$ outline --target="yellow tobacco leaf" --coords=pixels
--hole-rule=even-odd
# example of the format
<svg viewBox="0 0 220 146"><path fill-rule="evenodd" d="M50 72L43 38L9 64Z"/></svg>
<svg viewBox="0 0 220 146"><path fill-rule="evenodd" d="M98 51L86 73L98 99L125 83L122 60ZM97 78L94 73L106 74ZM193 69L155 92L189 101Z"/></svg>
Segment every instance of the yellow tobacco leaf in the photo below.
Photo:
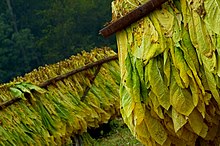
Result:
<svg viewBox="0 0 220 146"><path fill-rule="evenodd" d="M167 134L164 128L160 122L156 119L154 118L150 115L150 111L146 110L145 109L146 116L145 121L146 119L146 124L149 132L152 137L158 144L163 145L167 139Z"/></svg>
<svg viewBox="0 0 220 146"><path fill-rule="evenodd" d="M164 82L163 77L162 78L161 73L159 69L157 64L157 60L155 58L150 60L148 65L149 69L148 67L148 72L149 80L151 85L151 89L155 95L156 95L161 106L165 108L166 109L168 109L170 106L170 101L168 89ZM161 90L158 90L159 89Z"/></svg>
<svg viewBox="0 0 220 146"><path fill-rule="evenodd" d="M170 100L171 104L175 110L181 114L188 116L193 110L195 106L194 107L193 100L191 93L186 89L184 89L178 86L173 76L171 78L170 95Z"/></svg>
<svg viewBox="0 0 220 146"><path fill-rule="evenodd" d="M190 115L189 116L189 123L194 132L198 135L204 138L207 134L208 128L206 124L204 123L202 115L199 113L197 109L194 109Z"/></svg>
<svg viewBox="0 0 220 146"><path fill-rule="evenodd" d="M185 117L186 116L184 116L176 111L173 107L172 109L172 118L174 126L175 133L176 132L181 128L187 123L187 121Z"/></svg>

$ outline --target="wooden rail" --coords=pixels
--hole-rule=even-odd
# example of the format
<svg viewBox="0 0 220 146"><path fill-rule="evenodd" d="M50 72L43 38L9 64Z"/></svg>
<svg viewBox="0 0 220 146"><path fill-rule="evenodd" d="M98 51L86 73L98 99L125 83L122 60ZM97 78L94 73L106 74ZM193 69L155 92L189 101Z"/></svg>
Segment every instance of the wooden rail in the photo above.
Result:
<svg viewBox="0 0 220 146"><path fill-rule="evenodd" d="M169 0L149 0L149 1L142 5L138 7L124 16L120 18L114 22L110 23L110 24L99 31L99 32L102 36L107 37L125 28L135 22L142 18L160 6L165 2Z"/></svg>
<svg viewBox="0 0 220 146"><path fill-rule="evenodd" d="M98 66L98 68L95 73L94 75L94 79L91 80L94 80L100 69L102 64L108 62L113 61L111 60L116 60L118 59L118 55L114 55L116 56L112 56L104 58L95 62L90 63L84 66L73 70L65 74L61 75L58 76L50 79L38 85L40 87L44 88L49 85L55 82L63 79L73 75L75 74L91 68L97 66ZM23 99L19 97L15 97L17 98L14 98L8 101L6 101L2 103L0 103L0 110L2 110L15 103ZM89 90L89 89L90 88L86 89L82 97L82 101L84 99Z"/></svg>
<svg viewBox="0 0 220 146"><path fill-rule="evenodd" d="M82 71L86 70L95 66L97 66L110 61L118 59L118 55L113 56L107 57L92 63L90 63L80 68L75 69L65 74L61 75L58 76L50 79L38 85L40 87L45 87L50 84L59 80L61 80L77 73Z"/></svg>

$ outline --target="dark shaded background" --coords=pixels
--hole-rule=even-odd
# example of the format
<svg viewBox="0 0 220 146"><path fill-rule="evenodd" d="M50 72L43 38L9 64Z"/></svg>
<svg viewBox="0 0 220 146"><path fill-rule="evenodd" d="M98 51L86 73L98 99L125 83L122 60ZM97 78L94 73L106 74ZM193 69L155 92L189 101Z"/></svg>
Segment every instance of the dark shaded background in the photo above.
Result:
<svg viewBox="0 0 220 146"><path fill-rule="evenodd" d="M107 21L111 20L111 0L33 0L2 0L0 3L0 81L1 83L10 81L13 77L19 76L31 71L32 69L42 65L54 63L84 50L88 51L95 47L109 46L116 50L115 36L105 39L99 35L99 31Z"/></svg>

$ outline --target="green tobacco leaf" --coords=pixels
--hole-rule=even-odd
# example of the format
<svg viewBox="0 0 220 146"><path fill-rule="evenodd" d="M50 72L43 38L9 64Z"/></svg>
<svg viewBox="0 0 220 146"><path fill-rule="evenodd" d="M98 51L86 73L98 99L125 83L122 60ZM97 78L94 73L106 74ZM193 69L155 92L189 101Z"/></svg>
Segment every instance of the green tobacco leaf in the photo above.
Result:
<svg viewBox="0 0 220 146"><path fill-rule="evenodd" d="M175 44L177 44L181 39L181 27L182 17L179 12L175 12L171 11L171 8L170 10L175 17L173 18L175 18L173 24L173 30L172 39Z"/></svg>
<svg viewBox="0 0 220 146"><path fill-rule="evenodd" d="M195 46L194 48L192 42L190 38L189 31L188 33L187 27L186 29L183 25L182 27L182 36L183 40L182 38L181 43L182 48L181 48L184 53L184 57L192 71L195 72L193 71L198 71L199 69L199 63L196 51L196 50Z"/></svg>
<svg viewBox="0 0 220 146"><path fill-rule="evenodd" d="M15 86L20 89L23 93L28 92L26 93L30 93L30 90L20 84L19 84L15 85Z"/></svg>
<svg viewBox="0 0 220 146"><path fill-rule="evenodd" d="M166 74L167 86L169 86L170 82L171 68L171 62L170 58L171 56L169 54L168 50L165 50L163 56L164 54L164 63L163 68L165 76Z"/></svg>
<svg viewBox="0 0 220 146"><path fill-rule="evenodd" d="M147 84L148 82L148 77L146 80L145 75L146 74L145 71L144 65L142 59L140 59L136 58L135 67L137 71L139 77L140 83L140 89L141 101L144 101L146 104L148 100L148 96L149 92Z"/></svg>
<svg viewBox="0 0 220 146"><path fill-rule="evenodd" d="M187 123L187 121L185 117L186 116L184 116L176 111L173 107L172 109L172 118L174 126L175 133L176 132L181 128Z"/></svg>
<svg viewBox="0 0 220 146"><path fill-rule="evenodd" d="M126 70L127 72L126 71L125 81L124 81L126 85L128 88L132 88L133 84L132 86L133 83L132 78L132 73L133 71L131 57L129 52L128 54L125 61Z"/></svg>
<svg viewBox="0 0 220 146"><path fill-rule="evenodd" d="M31 90L34 90L42 94L46 92L47 91L35 85L28 83L22 83L23 86Z"/></svg>
<svg viewBox="0 0 220 146"><path fill-rule="evenodd" d="M218 0L205 0L204 3L205 10L206 12L205 19L204 19L207 24L211 30L218 34L219 36L220 34L220 26L219 28L220 20L220 1Z"/></svg>
<svg viewBox="0 0 220 146"><path fill-rule="evenodd" d="M124 111L125 109L127 117L131 115L133 111L134 107L134 104L131 97L128 93L128 92L125 87L121 86L120 87L120 93L121 101L121 105Z"/></svg>
<svg viewBox="0 0 220 146"><path fill-rule="evenodd" d="M163 145L164 143L167 139L167 134L164 128L160 122L156 119L151 116L150 111L146 110L145 115L146 113L146 117L145 119L147 126L149 132L152 137L158 144Z"/></svg>
<svg viewBox="0 0 220 146"><path fill-rule="evenodd" d="M184 53L184 58L187 64L192 72L197 83L199 87L202 91L204 94L204 88L202 84L201 80L198 74L199 71L200 73L199 66L199 62L198 57L196 52L196 48L194 48L190 39L189 33L185 28L184 26L182 29L183 31L182 36L183 38L181 44L181 49Z"/></svg>
<svg viewBox="0 0 220 146"><path fill-rule="evenodd" d="M163 8L163 9L159 11L157 10L154 11L155 16L157 19L161 27L164 32L164 35L167 37L171 37L173 33L174 19L175 17L176 16L171 13L165 8Z"/></svg>
<svg viewBox="0 0 220 146"><path fill-rule="evenodd" d="M172 72L176 82L177 83L179 87L184 88L185 88L184 84L181 78L180 77L179 71L177 69L177 67L176 69L173 65L172 68Z"/></svg>
<svg viewBox="0 0 220 146"><path fill-rule="evenodd" d="M38 103L38 108L40 115L42 119L42 123L45 127L45 128L51 132L53 134L57 133L56 128L57 127L56 124L57 121L54 121L51 116L53 116L49 114L46 109L40 101Z"/></svg>
<svg viewBox="0 0 220 146"><path fill-rule="evenodd" d="M141 84L141 80L144 78L140 79L140 75L139 75L137 67L139 66L136 66L136 62L138 62L138 60L141 61L138 59L134 57L131 58L132 60L133 71L131 72L132 74L132 86L131 95L135 103L137 102L140 103L141 101L141 97L142 99L141 94L141 88L140 90ZM138 67L140 68L140 66ZM138 70L140 71L140 69Z"/></svg>
<svg viewBox="0 0 220 146"><path fill-rule="evenodd" d="M162 109L163 108L159 105L161 104L159 103L157 98L155 94L151 91L149 94L149 97L152 103L152 106L154 107L151 107L158 116L162 119L164 119L164 115Z"/></svg>
<svg viewBox="0 0 220 146"><path fill-rule="evenodd" d="M164 26L161 26L159 21L160 19L158 18L157 20L158 15L157 17L157 13L159 16L160 11L159 13L158 10L155 10L154 13L152 13L149 15L152 22L159 36L158 40L160 41L156 42L160 45L159 47L158 54L163 52L166 48L166 37L162 34L165 33L163 29L161 28ZM173 24L169 24L168 22L168 26L170 25L171 27L171 28L168 29L172 29L172 25ZM172 23L172 19L171 21L168 21ZM163 23L164 25L164 22L160 22Z"/></svg>
<svg viewBox="0 0 220 146"><path fill-rule="evenodd" d="M19 97L23 99L24 100L26 100L26 98L25 98L23 93L21 93L23 92L18 89L13 87L10 87L10 89L12 96L17 97Z"/></svg>
<svg viewBox="0 0 220 146"><path fill-rule="evenodd" d="M189 79L188 72L190 72L190 70L188 66L185 61L183 52L178 48L176 46L174 50L175 50L176 69L177 68L178 68L180 72L180 73L179 75L184 83L185 87L188 87L189 83Z"/></svg>
<svg viewBox="0 0 220 146"><path fill-rule="evenodd" d="M213 95L215 99L218 104L219 105L220 105L220 101L219 92L217 88L217 84L214 76L206 67L204 67L205 71L205 74L209 88L209 89L212 93L212 95Z"/></svg>
<svg viewBox="0 0 220 146"><path fill-rule="evenodd" d="M144 29L147 30L143 33L142 34L142 42L140 48L136 49L138 48L133 48L133 49L138 51L140 55L139 56L146 61L146 64L150 58L154 57L155 53L155 51L158 49L151 49L151 47L156 45L155 42L158 41L158 34L149 18L147 17L146 16L143 20ZM133 42L133 39L130 41ZM133 32L129 33L132 34L132 33ZM141 39L140 37L139 39Z"/></svg>
<svg viewBox="0 0 220 146"><path fill-rule="evenodd" d="M23 94L19 89L12 87L10 87L10 90L13 96L15 97L19 97Z"/></svg>
<svg viewBox="0 0 220 146"><path fill-rule="evenodd" d="M140 125L146 117L145 116L145 106L144 106L140 103L136 103L133 111L134 115L134 121L135 119L134 123L135 121L135 126L138 125Z"/></svg>
<svg viewBox="0 0 220 146"><path fill-rule="evenodd" d="M203 122L203 118L201 114L200 114L198 110L194 109L190 115L189 116L189 123L194 132L200 136L204 138L207 134L208 129L207 125Z"/></svg>
<svg viewBox="0 0 220 146"><path fill-rule="evenodd" d="M161 105L163 107L168 110L168 109L170 106L170 99L169 95L168 88L165 83L162 76L157 64L157 60L154 58L149 61L148 68L148 72L149 80L152 90L157 97L159 102Z"/></svg>
<svg viewBox="0 0 220 146"><path fill-rule="evenodd" d="M155 14L152 13L150 16L150 19L146 18L146 22L147 21L149 22L145 24L149 26L146 26L145 29L147 30L144 35L145 39L148 39L143 42L145 42L143 46L144 47L139 49L145 49L143 58L145 66L147 64L150 59L155 57L160 54L163 53L167 46L165 38L162 33L162 29L160 25L158 20L156 19ZM149 40L151 41L148 41Z"/></svg>
<svg viewBox="0 0 220 146"><path fill-rule="evenodd" d="M187 2L186 0L180 0L181 6L181 11L183 18L183 22L185 26L189 21L190 19L190 12L188 7Z"/></svg>
<svg viewBox="0 0 220 146"><path fill-rule="evenodd" d="M128 43L127 38L127 34L125 30L121 30L123 31L118 32L116 36L117 36L117 44L118 48L119 52L118 50L118 55L120 59L119 60L121 75L122 79L125 74L126 69L125 68L125 61L127 57L128 52L127 54Z"/></svg>
<svg viewBox="0 0 220 146"><path fill-rule="evenodd" d="M216 44L217 50L217 55L218 53L217 58L217 65L218 63L217 70L217 74L219 78L220 76L220 36L218 36L217 39L217 46Z"/></svg>
<svg viewBox="0 0 220 146"><path fill-rule="evenodd" d="M194 30L195 29L197 37L198 46L196 46L194 47L198 50L198 54L201 55L203 63L204 63L203 65L207 67L209 70L214 71L216 67L216 60L215 55L214 53L216 48L215 47L212 41L211 37L208 32L207 28L204 22L204 21L201 20L200 16L196 13L194 11L193 15L193 19L195 26Z"/></svg>
<svg viewBox="0 0 220 146"><path fill-rule="evenodd" d="M172 74L171 80L170 93L170 100L171 104L175 110L179 113L187 116L193 111L194 107L195 107L193 103L193 99L191 93L187 90L189 89L186 89L179 87L175 80L175 79Z"/></svg>

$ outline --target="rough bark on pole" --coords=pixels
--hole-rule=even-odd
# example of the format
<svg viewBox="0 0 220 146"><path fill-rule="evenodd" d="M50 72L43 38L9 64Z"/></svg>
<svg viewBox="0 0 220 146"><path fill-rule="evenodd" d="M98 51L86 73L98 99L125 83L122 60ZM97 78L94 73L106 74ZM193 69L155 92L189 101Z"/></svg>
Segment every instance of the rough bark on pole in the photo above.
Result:
<svg viewBox="0 0 220 146"><path fill-rule="evenodd" d="M149 0L149 1L142 5L138 7L124 16L120 18L114 22L110 23L109 25L104 28L99 31L101 32L99 32L102 36L107 37L123 29L142 18L157 8L162 4L169 0Z"/></svg>

